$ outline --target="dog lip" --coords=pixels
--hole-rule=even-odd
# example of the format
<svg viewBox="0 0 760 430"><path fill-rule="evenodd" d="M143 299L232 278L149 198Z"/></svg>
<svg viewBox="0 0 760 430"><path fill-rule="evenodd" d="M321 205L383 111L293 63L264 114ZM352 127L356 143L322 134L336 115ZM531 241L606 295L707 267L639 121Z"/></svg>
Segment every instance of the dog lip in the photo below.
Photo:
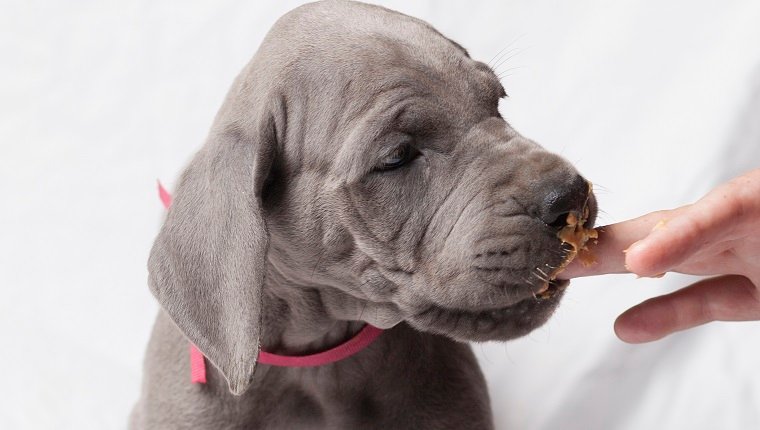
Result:
<svg viewBox="0 0 760 430"><path fill-rule="evenodd" d="M536 292L536 299L545 299L553 297L558 291L564 289L569 285L570 281L568 280L552 279L543 286L540 290Z"/></svg>
<svg viewBox="0 0 760 430"><path fill-rule="evenodd" d="M490 307L485 303L460 309L466 311L475 312L482 310L487 312L493 309L502 309L510 306L514 306L524 300L535 298L553 291L557 289L566 287L567 283L560 279L555 279L558 272L550 271L547 273L538 271L544 276L533 275L538 279L533 279L519 283L511 283L509 279L500 278L498 275L502 273L524 273L529 271L524 268L512 268L500 266L488 267L474 266L473 264L472 268L483 283L492 289L498 290L502 292L501 299L512 298L507 302L502 299L500 305ZM443 308L451 309L444 305Z"/></svg>
<svg viewBox="0 0 760 430"><path fill-rule="evenodd" d="M506 306L480 309L476 310L459 308L451 308L435 304L430 305L420 312L413 315L414 317L418 317L435 310L453 313L460 313L469 315L475 317L505 313L523 304L527 301L543 301L553 297L558 291L563 290L569 285L570 281L568 280L554 279L547 283L546 291L540 292L536 292L530 296Z"/></svg>
<svg viewBox="0 0 760 430"><path fill-rule="evenodd" d="M564 292L564 288L557 288L556 293L544 299L537 297L531 297L509 306L485 311L473 311L452 309L433 304L427 307L424 311L406 318L408 322L414 327L422 331L446 336L461 342L484 341L503 341L517 338L525 335L542 325L549 318L556 308Z"/></svg>

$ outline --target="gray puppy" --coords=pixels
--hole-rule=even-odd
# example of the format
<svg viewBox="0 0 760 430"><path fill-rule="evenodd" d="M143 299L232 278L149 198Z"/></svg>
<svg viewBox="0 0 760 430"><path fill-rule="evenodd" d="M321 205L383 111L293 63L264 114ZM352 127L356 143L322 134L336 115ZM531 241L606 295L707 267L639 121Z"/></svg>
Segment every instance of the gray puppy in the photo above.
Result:
<svg viewBox="0 0 760 430"><path fill-rule="evenodd" d="M564 262L569 248L556 237L570 213L592 212L586 226L593 224L595 203L586 181L565 161L515 132L499 115L497 101L506 94L492 70L423 21L379 7L354 2L328 1L301 6L282 17L269 32L255 56L234 82L205 143L180 178L173 205L154 244L149 261L149 286L162 306L147 351L142 395L132 414L130 426L135 429L406 429L488 429L493 427L485 382L467 341L506 340L522 336L543 324L558 305L565 282L546 283L549 274ZM387 329L372 346L349 358L320 368L289 368L255 364L260 349L291 356L324 350L352 337L366 323ZM195 344L210 361L207 384L190 384L189 341Z"/></svg>

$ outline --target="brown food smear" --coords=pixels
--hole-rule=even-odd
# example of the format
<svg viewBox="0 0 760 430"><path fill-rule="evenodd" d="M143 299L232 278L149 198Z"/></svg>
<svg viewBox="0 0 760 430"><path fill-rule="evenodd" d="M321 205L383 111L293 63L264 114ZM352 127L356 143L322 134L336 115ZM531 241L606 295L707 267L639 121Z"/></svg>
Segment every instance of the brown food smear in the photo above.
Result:
<svg viewBox="0 0 760 430"><path fill-rule="evenodd" d="M598 231L592 228L587 230L583 225L588 217L588 208L584 210L583 218L579 219L574 213L570 213L566 220L567 225L561 229L557 236L562 242L571 245L572 248L563 263L554 274L554 277L577 257L581 263L586 267L596 263L596 258L588 249L587 244L590 239L598 240Z"/></svg>
<svg viewBox="0 0 760 430"><path fill-rule="evenodd" d="M580 219L575 212L569 213L566 219L566 226L559 231L557 236L562 242L571 245L572 249L569 252L564 262L552 274L551 279L555 279L559 273L564 270L576 257L585 268L596 263L596 258L590 251L587 246L589 240L594 240L594 244L598 238L598 231L592 228L588 229L583 226L590 215L588 207L584 207L583 213Z"/></svg>
<svg viewBox="0 0 760 430"><path fill-rule="evenodd" d="M585 206L581 218L574 212L569 213L566 219L566 226L561 229L557 234L562 243L568 243L572 248L568 253L565 259L559 267L554 270L549 277L550 281L556 279L559 274L577 257L582 265L586 267L590 266L596 263L596 259L587 246L589 240L593 240L595 244L598 237L598 231L592 228L588 229L583 226L587 220L590 214L589 208ZM538 297L543 298L547 298L552 295L548 283L538 293ZM589 182L589 194L591 191L591 185Z"/></svg>

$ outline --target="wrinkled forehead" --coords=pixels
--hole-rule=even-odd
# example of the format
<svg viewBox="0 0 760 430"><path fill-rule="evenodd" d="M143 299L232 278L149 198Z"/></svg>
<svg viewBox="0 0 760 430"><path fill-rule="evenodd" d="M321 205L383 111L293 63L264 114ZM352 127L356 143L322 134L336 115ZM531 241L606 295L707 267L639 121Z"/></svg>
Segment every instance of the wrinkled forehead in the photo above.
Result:
<svg viewBox="0 0 760 430"><path fill-rule="evenodd" d="M416 37L407 37L384 33L364 34L359 44L350 45L351 52L348 57L355 61L350 79L357 80L369 88L376 87L380 84L384 90L395 85L434 94L440 91L453 95L472 94L487 98L497 99L503 95L503 89L497 77L489 66L481 62L472 60L464 48L431 28Z"/></svg>
<svg viewBox="0 0 760 430"><path fill-rule="evenodd" d="M299 150L301 162L309 158L322 169L326 167L349 176L362 168L360 161L372 157L367 151L386 149L374 143L390 132L436 131L463 126L474 118L494 115L504 91L492 70L485 64L472 60L461 46L445 37L425 22L386 9L370 7L368 13L353 17L324 15L318 20L301 18L291 23L285 31L274 31L283 35L270 56L273 61L282 61L279 75L289 118L299 123L290 129L300 131L298 140L309 139Z"/></svg>
<svg viewBox="0 0 760 430"><path fill-rule="evenodd" d="M439 137L446 136L451 140L466 132L468 128L486 117L498 115L498 99L504 95L503 88L490 68L469 58L464 49L435 33L438 42L433 49L423 50L424 44L384 36L375 36L372 44L375 48L364 53L352 76L347 79L342 97L353 102L345 103L341 126L347 131L341 140L342 146L333 166L335 172L341 172L349 182L369 168L365 164L377 159L397 145L405 137L423 138L433 146ZM446 152L450 147L434 148L438 152Z"/></svg>

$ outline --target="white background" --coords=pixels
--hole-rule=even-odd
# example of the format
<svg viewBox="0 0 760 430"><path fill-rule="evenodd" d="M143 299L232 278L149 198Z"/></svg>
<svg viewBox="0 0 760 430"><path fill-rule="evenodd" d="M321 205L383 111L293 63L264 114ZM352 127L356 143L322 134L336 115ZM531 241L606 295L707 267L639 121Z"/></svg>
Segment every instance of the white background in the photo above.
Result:
<svg viewBox="0 0 760 430"><path fill-rule="evenodd" d="M0 429L125 429L127 415L138 394L143 353L157 307L146 286L148 252L163 215L155 187L158 177L171 189L180 171L201 144L231 80L252 55L274 20L299 1L1 1L0 15ZM473 57L487 62L505 48L499 70L510 97L501 104L502 113L518 131L570 159L596 186L602 212L600 223L617 222L646 212L691 202L721 181L760 164L760 2L504 1L435 2L381 1L384 5L420 17L466 47ZM691 281L671 274L662 280L635 280L630 275L576 280L555 317L544 327L516 342L475 346L488 379L499 429L760 429L760 324L713 324L648 345L628 346L615 339L611 326L616 315L639 301Z"/></svg>

